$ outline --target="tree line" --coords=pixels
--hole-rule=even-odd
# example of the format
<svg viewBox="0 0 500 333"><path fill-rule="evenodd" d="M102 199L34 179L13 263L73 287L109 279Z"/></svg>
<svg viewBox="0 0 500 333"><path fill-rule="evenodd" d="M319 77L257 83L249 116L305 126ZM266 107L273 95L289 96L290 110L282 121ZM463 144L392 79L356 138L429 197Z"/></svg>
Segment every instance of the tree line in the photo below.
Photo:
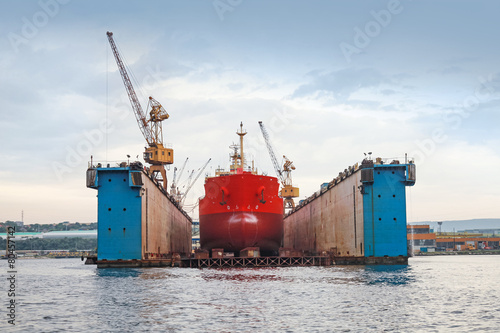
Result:
<svg viewBox="0 0 500 333"><path fill-rule="evenodd" d="M17 232L45 232L54 231L87 230L97 230L97 222L91 223L78 223L80 222L73 223L65 222L49 224L38 224L38 223L21 226L17 226L16 222L12 221L7 221L0 224L0 233L6 233L7 228L10 226L15 226Z"/></svg>
<svg viewBox="0 0 500 333"><path fill-rule="evenodd" d="M15 247L16 251L19 250L67 250L73 252L79 250L95 250L97 247L97 239L81 238L77 237L73 238L64 237L66 238L47 239L41 238L31 238L20 240L19 239L15 240ZM2 237L0 248L2 249L6 249L6 239Z"/></svg>

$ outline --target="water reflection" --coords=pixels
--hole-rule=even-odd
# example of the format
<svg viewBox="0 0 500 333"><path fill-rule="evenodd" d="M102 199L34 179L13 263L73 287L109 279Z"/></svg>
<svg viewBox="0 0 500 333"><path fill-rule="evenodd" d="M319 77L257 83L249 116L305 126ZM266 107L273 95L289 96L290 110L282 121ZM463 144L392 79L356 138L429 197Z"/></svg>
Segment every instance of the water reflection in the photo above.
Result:
<svg viewBox="0 0 500 333"><path fill-rule="evenodd" d="M222 332L336 332L347 331L362 332L385 331L400 332L499 331L500 269L498 256L455 256L437 258L431 257L413 258L409 266L353 266L217 269L162 268L99 269L83 265L81 271L65 268L74 266L69 259L45 259L20 261L23 281L19 286L22 305L19 309L20 329L24 332ZM7 321L0 323L0 332L7 331ZM465 270L468 274L457 274Z"/></svg>
<svg viewBox="0 0 500 333"><path fill-rule="evenodd" d="M416 281L412 274L412 270L410 266L406 265L366 265L365 268L365 272L363 275L364 279L366 279L366 284L371 285L383 284L384 285L405 285Z"/></svg>
<svg viewBox="0 0 500 333"><path fill-rule="evenodd" d="M103 277L124 278L135 278L140 276L144 273L141 269L127 268L101 268L96 270L96 276L99 277Z"/></svg>
<svg viewBox="0 0 500 333"><path fill-rule="evenodd" d="M218 280L221 281L249 282L270 281L283 281L284 277L278 268L234 268L230 269L207 269L202 271L201 277L206 281Z"/></svg>

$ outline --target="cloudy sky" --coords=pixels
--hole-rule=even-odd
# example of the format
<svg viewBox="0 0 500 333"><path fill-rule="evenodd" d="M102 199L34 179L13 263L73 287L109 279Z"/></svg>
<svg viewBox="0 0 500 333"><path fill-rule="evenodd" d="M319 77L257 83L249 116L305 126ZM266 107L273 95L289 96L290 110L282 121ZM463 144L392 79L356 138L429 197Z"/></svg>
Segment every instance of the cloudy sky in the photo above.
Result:
<svg viewBox="0 0 500 333"><path fill-rule="evenodd" d="M209 158L213 158L205 172L213 174L215 168L228 166L229 145L238 140L235 134L241 120L248 133L246 143L258 169L274 176L274 171L257 123L261 120L266 125L278 156L286 154L297 168L292 177L304 199L347 167L362 160L366 151L375 156L404 159L405 153L417 160L417 184L408 190L408 222L500 217L500 139L500 44L498 40L500 3L493 1L304 1L300 0L114 1L41 0L37 1L3 1L0 16L0 161L0 221L20 219L23 210L25 223L92 222L97 220L97 191L85 188L85 173L89 159L112 162L127 160L126 155L141 156L145 143L134 117L105 33L110 30L135 79L135 87L144 108L150 94L165 106L171 117L164 122L165 141L173 144L177 168L190 157L180 185L185 187L188 172L197 171ZM202 176L186 202L191 205L203 192Z"/></svg>

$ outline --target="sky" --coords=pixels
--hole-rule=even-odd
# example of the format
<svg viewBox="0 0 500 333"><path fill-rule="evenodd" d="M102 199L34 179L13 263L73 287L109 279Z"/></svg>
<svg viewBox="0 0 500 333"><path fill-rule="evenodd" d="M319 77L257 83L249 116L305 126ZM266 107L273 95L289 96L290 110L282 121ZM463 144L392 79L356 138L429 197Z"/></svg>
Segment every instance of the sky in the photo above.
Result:
<svg viewBox="0 0 500 333"><path fill-rule="evenodd" d="M92 222L97 221L97 191L85 187L85 173L90 160L113 163L141 157L146 143L138 127L105 33L110 30L134 80L133 84L144 109L149 95L161 102L171 116L163 125L164 141L173 145L175 162L167 173L170 180L174 169L190 158L178 186L186 188L188 173L201 174L186 198L187 210L203 195L204 174L213 175L216 167L229 167L229 146L239 140L235 133L241 121L247 131L245 149L261 173L276 175L257 122L264 122L278 157L285 155L294 162L293 183L300 188L300 199L305 199L348 167L362 160L368 151L375 157L404 160L405 154L417 164L417 183L407 189L407 222L453 220L500 217L500 130L500 44L498 40L500 3L493 1L341 1L263 0L79 1L75 0L3 1L0 21L0 221L23 219L25 223ZM200 169L210 157L211 161L202 173Z"/></svg>

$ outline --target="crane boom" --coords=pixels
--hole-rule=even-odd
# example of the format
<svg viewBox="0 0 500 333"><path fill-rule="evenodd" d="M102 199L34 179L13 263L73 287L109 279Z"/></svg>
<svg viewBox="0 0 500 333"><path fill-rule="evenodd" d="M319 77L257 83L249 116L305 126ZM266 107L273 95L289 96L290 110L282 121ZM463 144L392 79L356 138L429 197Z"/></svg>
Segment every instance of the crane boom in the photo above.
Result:
<svg viewBox="0 0 500 333"><path fill-rule="evenodd" d="M187 157L179 172L178 177L177 174L177 170L178 170L175 166L174 170L174 174L171 186L171 189L170 194L175 196L176 200L179 201L178 196L179 195L177 185L178 180L180 180L185 167L188 160L188 158Z"/></svg>
<svg viewBox="0 0 500 333"><path fill-rule="evenodd" d="M148 123L142 108L139 102L136 94L123 62L113 39L113 32L107 32L108 39L110 44L122 78L124 84L128 94L129 99L132 105L135 116L141 131L147 142L151 146L153 142L151 131L149 128Z"/></svg>
<svg viewBox="0 0 500 333"><path fill-rule="evenodd" d="M268 150L273 164L277 175L280 181L284 186L285 184L285 180L283 174L279 165L272 146L270 140L269 136L262 122L263 121L259 121L259 125L264 138Z"/></svg>
<svg viewBox="0 0 500 333"><path fill-rule="evenodd" d="M173 164L173 149L168 147L163 147L163 142L162 121L169 118L168 114L161 104L153 98L149 97L148 109L151 108L148 120L139 102L132 84L113 38L113 32L107 32L107 36L113 52L116 61L129 98L138 124L141 131L148 144L143 155L144 160L152 166L148 169L154 179L162 181L164 189L167 189L167 181L165 168L164 166L168 164ZM161 174L161 179L156 178L158 173Z"/></svg>
<svg viewBox="0 0 500 333"><path fill-rule="evenodd" d="M206 167L211 160L211 158L209 158L209 159L203 166L195 178L188 186L188 187L184 193L182 198L181 203L183 205L185 199L188 193L192 187L196 182L200 176L203 172ZM194 173L194 170L193 171Z"/></svg>
<svg viewBox="0 0 500 333"><path fill-rule="evenodd" d="M280 193L282 198L284 198L284 213L288 209L293 209L295 205L293 198L298 197L299 195L299 188L292 185L291 171L296 169L292 162L284 154L283 156L285 162L283 165L283 169L281 169L279 165L270 141L269 136L261 120L259 124L267 146L270 156L277 174L282 186Z"/></svg>
<svg viewBox="0 0 500 333"><path fill-rule="evenodd" d="M180 180L181 178L186 165L189 158L186 158L185 162L184 163L179 172L178 179Z"/></svg>

